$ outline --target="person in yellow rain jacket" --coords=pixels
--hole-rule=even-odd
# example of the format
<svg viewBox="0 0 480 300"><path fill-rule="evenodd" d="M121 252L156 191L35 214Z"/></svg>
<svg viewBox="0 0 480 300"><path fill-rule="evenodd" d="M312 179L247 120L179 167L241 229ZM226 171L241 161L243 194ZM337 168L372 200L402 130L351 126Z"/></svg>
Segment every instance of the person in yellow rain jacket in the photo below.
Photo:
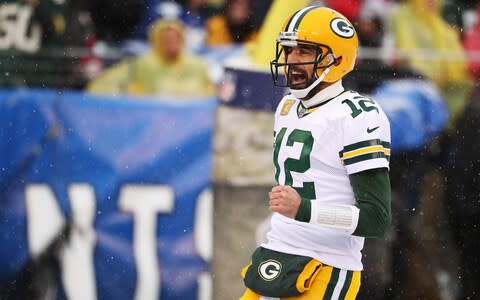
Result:
<svg viewBox="0 0 480 300"><path fill-rule="evenodd" d="M401 3L392 13L388 29L393 39L399 55L399 63L404 64L420 72L435 83L439 87L447 101L450 113L450 126L457 116L461 114L465 106L471 83L467 70L466 57L458 32L442 18L441 11L442 0L408 0Z"/></svg>
<svg viewBox="0 0 480 300"><path fill-rule="evenodd" d="M215 95L215 84L209 77L206 63L201 57L185 52L185 30L182 21L168 19L161 19L153 23L149 31L149 41L152 49L144 54L131 58L126 59L106 70L97 78L88 84L87 91L92 93L114 95L120 94L169 96L182 97L205 97Z"/></svg>

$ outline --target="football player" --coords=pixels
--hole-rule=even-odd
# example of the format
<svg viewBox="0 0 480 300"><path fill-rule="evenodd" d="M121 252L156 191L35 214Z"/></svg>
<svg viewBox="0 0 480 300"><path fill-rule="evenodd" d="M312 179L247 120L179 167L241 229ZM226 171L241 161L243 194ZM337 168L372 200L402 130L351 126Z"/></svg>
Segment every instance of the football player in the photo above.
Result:
<svg viewBox="0 0 480 300"><path fill-rule="evenodd" d="M273 299L355 299L360 287L360 279L362 268L361 253L365 237L382 237L391 223L391 196L389 176L390 142L390 127L388 119L380 106L373 100L354 91L344 90L341 79L354 68L358 46L357 34L351 22L338 12L325 7L309 6L296 12L287 20L277 38L275 59L270 63L274 85L288 87L291 92L280 101L275 114L273 157L276 169L275 176L278 185L273 187L269 193L269 205L272 212L271 228L267 235L267 241L255 250L250 264L241 271L246 289L240 300Z"/></svg>

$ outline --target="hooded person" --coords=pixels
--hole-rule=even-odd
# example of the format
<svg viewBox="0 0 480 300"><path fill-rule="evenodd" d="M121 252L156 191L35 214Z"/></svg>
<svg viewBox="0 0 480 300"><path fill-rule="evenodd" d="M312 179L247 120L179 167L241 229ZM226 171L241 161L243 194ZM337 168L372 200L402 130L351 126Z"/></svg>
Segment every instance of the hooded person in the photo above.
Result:
<svg viewBox="0 0 480 300"><path fill-rule="evenodd" d="M167 19L160 19L151 26L148 33L148 38L151 48L144 54L123 60L109 69L105 70L103 74L88 85L87 90L92 93L109 94L154 95L160 96L191 97L213 96L215 92L215 86L208 74L208 70L204 61L201 57L185 52L185 29L182 21Z"/></svg>
<svg viewBox="0 0 480 300"><path fill-rule="evenodd" d="M467 69L466 56L458 32L444 20L441 14L442 0L406 0L400 4L390 17L389 32L394 40L395 46L398 51L399 63L410 67L435 83L445 96L450 112L450 125L456 118L464 109L471 83Z"/></svg>

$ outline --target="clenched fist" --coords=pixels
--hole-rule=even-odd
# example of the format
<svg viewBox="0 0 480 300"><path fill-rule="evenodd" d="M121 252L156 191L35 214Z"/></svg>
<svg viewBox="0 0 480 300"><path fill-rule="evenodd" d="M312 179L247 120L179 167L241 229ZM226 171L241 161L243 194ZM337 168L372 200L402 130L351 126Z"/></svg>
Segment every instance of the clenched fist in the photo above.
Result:
<svg viewBox="0 0 480 300"><path fill-rule="evenodd" d="M284 185L273 187L269 193L269 205L270 211L279 213L287 217L291 218L295 218L301 202L301 197L295 189L290 186Z"/></svg>

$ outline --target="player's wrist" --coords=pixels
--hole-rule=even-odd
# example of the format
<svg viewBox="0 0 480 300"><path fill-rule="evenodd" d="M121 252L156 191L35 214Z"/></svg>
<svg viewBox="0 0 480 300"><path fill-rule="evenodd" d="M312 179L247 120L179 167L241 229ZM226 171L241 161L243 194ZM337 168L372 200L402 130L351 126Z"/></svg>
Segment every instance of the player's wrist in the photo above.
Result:
<svg viewBox="0 0 480 300"><path fill-rule="evenodd" d="M309 222L311 217L311 200L303 198L301 198L301 200L297 213L295 217L295 220L303 222Z"/></svg>

